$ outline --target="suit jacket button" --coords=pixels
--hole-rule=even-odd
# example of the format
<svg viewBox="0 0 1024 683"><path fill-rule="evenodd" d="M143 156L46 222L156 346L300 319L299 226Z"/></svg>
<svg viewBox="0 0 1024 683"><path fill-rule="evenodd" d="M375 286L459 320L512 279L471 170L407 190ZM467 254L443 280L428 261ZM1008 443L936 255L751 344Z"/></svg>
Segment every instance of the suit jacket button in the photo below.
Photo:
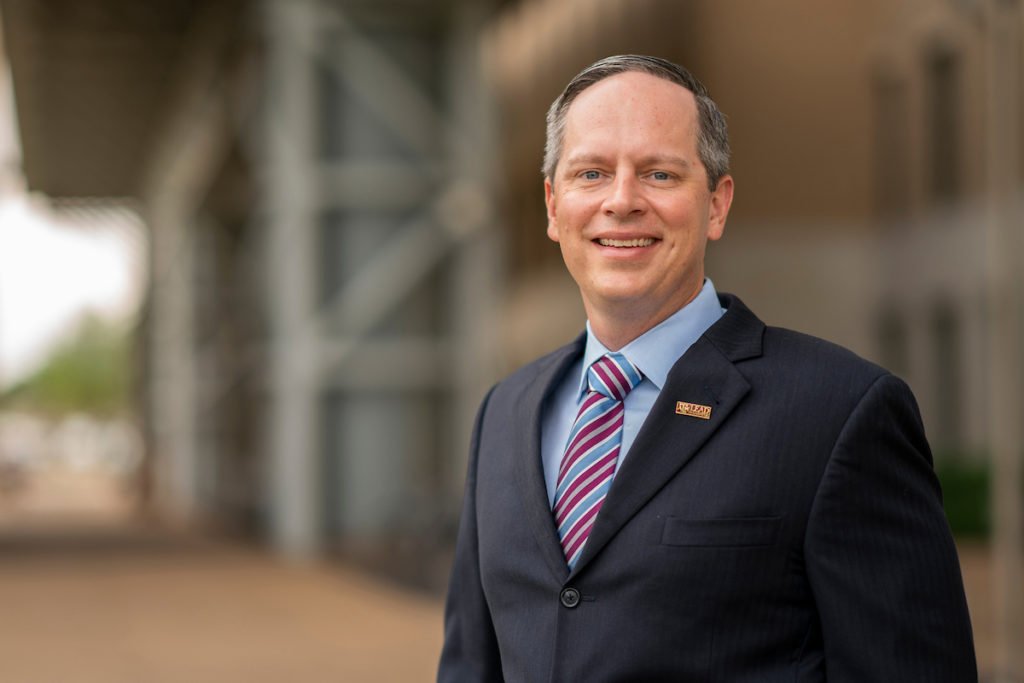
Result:
<svg viewBox="0 0 1024 683"><path fill-rule="evenodd" d="M560 601L563 606L567 608L575 608L580 602L580 592L574 588L564 588L560 594Z"/></svg>

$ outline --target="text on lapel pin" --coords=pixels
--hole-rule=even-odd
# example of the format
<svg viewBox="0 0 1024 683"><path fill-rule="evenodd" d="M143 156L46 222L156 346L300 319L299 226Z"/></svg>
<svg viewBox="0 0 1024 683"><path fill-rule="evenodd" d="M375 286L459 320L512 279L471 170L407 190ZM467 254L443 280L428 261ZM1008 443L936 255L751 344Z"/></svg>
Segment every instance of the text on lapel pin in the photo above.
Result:
<svg viewBox="0 0 1024 683"><path fill-rule="evenodd" d="M676 414L689 416L707 420L710 419L712 408L709 406L680 401L676 403Z"/></svg>

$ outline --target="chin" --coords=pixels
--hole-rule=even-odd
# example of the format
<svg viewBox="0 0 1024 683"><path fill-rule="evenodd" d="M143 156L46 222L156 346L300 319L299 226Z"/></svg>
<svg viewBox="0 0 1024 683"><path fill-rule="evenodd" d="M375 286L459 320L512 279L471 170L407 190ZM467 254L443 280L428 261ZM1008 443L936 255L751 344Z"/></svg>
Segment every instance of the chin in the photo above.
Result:
<svg viewBox="0 0 1024 683"><path fill-rule="evenodd" d="M593 299L604 302L607 305L619 306L630 305L635 305L649 299L650 292L641 288L613 287L603 287L594 292Z"/></svg>
<svg viewBox="0 0 1024 683"><path fill-rule="evenodd" d="M654 294L654 288L650 283L632 274L616 273L599 279L595 282L594 289L595 293L602 297L610 300L615 299L624 299L643 298Z"/></svg>

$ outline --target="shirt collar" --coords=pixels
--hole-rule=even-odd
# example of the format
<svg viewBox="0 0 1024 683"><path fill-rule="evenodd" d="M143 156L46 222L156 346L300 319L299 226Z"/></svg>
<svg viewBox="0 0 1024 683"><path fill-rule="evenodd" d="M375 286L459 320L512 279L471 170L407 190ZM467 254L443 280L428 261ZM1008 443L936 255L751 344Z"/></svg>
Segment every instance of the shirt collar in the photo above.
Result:
<svg viewBox="0 0 1024 683"><path fill-rule="evenodd" d="M642 372L645 381L651 381L660 392L671 368L683 353L724 313L711 280L706 278L702 289L692 301L665 320L627 344L619 351ZM595 337L587 321L587 338L577 397L582 396L587 389L587 371L590 365L610 351Z"/></svg>

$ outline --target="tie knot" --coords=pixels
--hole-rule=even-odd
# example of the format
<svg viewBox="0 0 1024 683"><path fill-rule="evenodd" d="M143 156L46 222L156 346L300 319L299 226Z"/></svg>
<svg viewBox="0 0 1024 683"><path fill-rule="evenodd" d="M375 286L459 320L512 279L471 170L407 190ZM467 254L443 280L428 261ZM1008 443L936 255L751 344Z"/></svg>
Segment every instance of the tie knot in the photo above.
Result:
<svg viewBox="0 0 1024 683"><path fill-rule="evenodd" d="M588 370L588 379L589 389L609 398L620 401L624 399L627 394L641 382L643 376L636 367L623 355L619 353L610 353L603 356L592 364Z"/></svg>

